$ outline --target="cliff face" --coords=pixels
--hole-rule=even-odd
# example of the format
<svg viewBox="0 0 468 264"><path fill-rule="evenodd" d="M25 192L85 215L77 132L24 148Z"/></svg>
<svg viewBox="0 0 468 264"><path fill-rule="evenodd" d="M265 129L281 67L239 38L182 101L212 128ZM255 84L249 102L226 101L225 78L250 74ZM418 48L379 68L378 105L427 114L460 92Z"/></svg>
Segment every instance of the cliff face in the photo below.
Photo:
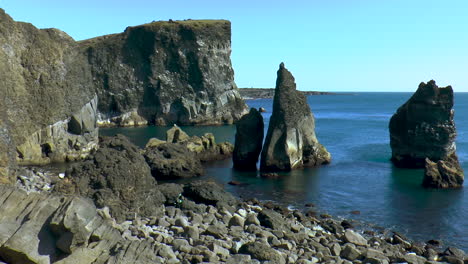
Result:
<svg viewBox="0 0 468 264"><path fill-rule="evenodd" d="M128 27L124 33L77 42L63 32L56 29L37 29L31 24L14 21L0 8L0 130L0 178L11 180L9 167L14 159L20 164L42 164L54 161L74 160L82 158L97 146L98 132L96 122L100 115L112 125L140 125L150 123L160 125L173 123L186 124L216 124L231 123L239 118L245 112L246 107L233 80L233 72L230 61L230 23L226 21L203 21L157 22L135 27Z"/></svg>
<svg viewBox="0 0 468 264"><path fill-rule="evenodd" d="M246 107L238 92L233 76L233 71L230 60L231 49L230 44L230 22L222 20L209 20L195 21L182 21L156 22L134 27L128 27L123 34L110 35L84 41L79 43L89 62L93 78L93 84L100 98L99 111L104 123L126 126L150 124L163 125L176 123L185 125L196 124L216 124L231 123L239 118L246 111Z"/></svg>
<svg viewBox="0 0 468 264"><path fill-rule="evenodd" d="M5 134L2 133L1 148L6 148L11 151L15 142L16 146L16 158L20 164L39 163L69 159L82 155L92 147L97 137L97 129L91 119L96 115L92 113L83 118L90 119L88 129L79 133L69 130L70 117L75 114L80 125L82 125L83 109L88 104L92 109L97 102L90 85L91 81L91 75L84 56L80 54L73 39L61 31L54 29L39 30L30 24L13 21L4 11L0 9L0 91L2 103L0 110L1 121ZM1 158L4 162L12 159L11 154Z"/></svg>

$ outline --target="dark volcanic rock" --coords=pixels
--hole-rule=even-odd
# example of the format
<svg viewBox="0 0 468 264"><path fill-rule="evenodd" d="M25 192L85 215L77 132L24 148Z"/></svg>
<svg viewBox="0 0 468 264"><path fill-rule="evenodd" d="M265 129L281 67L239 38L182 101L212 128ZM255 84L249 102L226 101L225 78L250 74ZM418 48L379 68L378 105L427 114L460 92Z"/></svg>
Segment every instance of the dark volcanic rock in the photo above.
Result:
<svg viewBox="0 0 468 264"><path fill-rule="evenodd" d="M234 168L242 170L256 170L256 166L262 147L264 135L264 127L263 118L259 111L254 108L251 108L250 112L242 117L236 124L236 128L235 143L233 155L233 162Z"/></svg>
<svg viewBox="0 0 468 264"><path fill-rule="evenodd" d="M223 204L232 205L236 203L235 197L231 194L227 192L214 182L208 181L195 181L185 185L183 195L189 198L198 203L202 203L210 205L216 205L219 203Z"/></svg>
<svg viewBox="0 0 468 264"><path fill-rule="evenodd" d="M144 156L151 169L151 172L154 177L159 180L186 178L202 175L204 171L200 161L193 152L190 152L185 146L174 143L164 143L154 147L145 148Z"/></svg>
<svg viewBox="0 0 468 264"><path fill-rule="evenodd" d="M314 166L329 163L331 159L330 153L318 141L315 134L315 121L311 111L304 95L297 91L294 78L290 72L285 68L283 63L281 63L277 75L275 94L273 105L273 112L270 121L265 143L262 151L261 164L261 170L266 171L286 171L304 166Z"/></svg>
<svg viewBox="0 0 468 264"><path fill-rule="evenodd" d="M426 168L426 175L423 186L430 187L444 188L451 187L459 187L463 180L463 172L460 166L455 152L456 148L455 144L456 130L454 120L453 101L453 91L451 86L440 88L436 85L435 81L432 80L427 83L421 83L418 89L410 99L403 105L402 105L392 117L389 124L390 136L390 143L392 150L392 161L397 167L412 168ZM436 167L434 163L438 163Z"/></svg>
<svg viewBox="0 0 468 264"><path fill-rule="evenodd" d="M122 134L115 137L102 137L99 150L87 160L74 165L67 171L67 178L57 184L56 190L65 193L74 193L89 197L94 200L97 207L109 207L112 215L119 221L123 221L129 216L134 216L135 213L146 216L151 216L152 212L156 211L156 208L165 202L165 196L155 188L157 183L152 176L148 165L136 146L131 143Z"/></svg>
<svg viewBox="0 0 468 264"><path fill-rule="evenodd" d="M95 86L100 99L99 111L117 125L130 126L148 123L160 125L177 123L186 125L199 124L216 124L231 123L239 119L246 110L246 106L234 82L234 73L230 62L231 44L231 23L225 20L189 20L185 21L156 22L128 28L123 33L90 39L79 43L90 64Z"/></svg>

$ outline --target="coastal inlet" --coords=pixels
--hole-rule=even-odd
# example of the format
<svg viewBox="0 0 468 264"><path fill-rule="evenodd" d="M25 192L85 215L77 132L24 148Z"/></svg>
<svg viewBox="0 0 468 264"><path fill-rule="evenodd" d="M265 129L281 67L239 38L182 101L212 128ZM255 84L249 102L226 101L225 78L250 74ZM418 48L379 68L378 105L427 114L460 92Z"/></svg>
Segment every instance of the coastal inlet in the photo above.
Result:
<svg viewBox="0 0 468 264"><path fill-rule="evenodd" d="M308 96L308 102L315 116L317 137L333 156L333 163L319 168L309 168L282 174L276 179L261 178L257 173L233 171L231 160L219 161L207 164L206 173L201 179L213 179L225 185L230 192L243 197L255 197L261 200L271 200L279 202L286 206L301 208L308 203L313 203L316 210L397 230L414 240L425 241L432 239L439 239L468 251L468 229L463 220L468 218L468 201L464 188L453 190L426 190L421 185L424 170L397 169L390 163L391 153L389 142L388 122L398 107L408 100L412 93L355 93L357 94ZM455 121L457 125L457 151L461 166L468 170L468 124L461 121L468 113L468 94L455 93ZM100 134L107 135L121 133L128 136L138 145L143 147L151 136L165 139L165 131L170 127L141 127L139 128L123 128L101 129ZM235 126L211 126L209 127L181 127L190 135L202 135L208 131L215 135L217 142L229 141L234 144ZM265 134L268 127L272 109L272 99L246 100L249 107L264 107L267 111L262 113L265 123ZM226 185L230 181L245 183L240 186Z"/></svg>

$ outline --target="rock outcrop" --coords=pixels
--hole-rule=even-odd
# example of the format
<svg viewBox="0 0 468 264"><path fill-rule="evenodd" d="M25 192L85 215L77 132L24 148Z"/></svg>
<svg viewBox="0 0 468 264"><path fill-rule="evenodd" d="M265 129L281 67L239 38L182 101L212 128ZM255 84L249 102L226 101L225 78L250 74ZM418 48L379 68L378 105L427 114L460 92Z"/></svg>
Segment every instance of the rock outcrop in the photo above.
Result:
<svg viewBox="0 0 468 264"><path fill-rule="evenodd" d="M184 125L203 124L217 124L232 123L240 118L246 110L246 106L234 82L234 73L230 62L231 44L231 29L229 20L187 20L183 21L155 22L128 28L123 33L86 40L79 43L90 64L93 77L93 84L100 98L99 107L103 124L127 126L146 124L166 125L175 123Z"/></svg>
<svg viewBox="0 0 468 264"><path fill-rule="evenodd" d="M455 153L452 154L443 160L440 160L436 162L433 162L426 157L424 175L422 186L428 188L459 188L463 186L464 178L464 173L459 163L458 158Z"/></svg>
<svg viewBox="0 0 468 264"><path fill-rule="evenodd" d="M156 187L157 182L151 174L150 169L139 149L131 143L122 134L115 137L105 137L101 138L100 146L98 150L86 160L73 165L66 173L66 178L57 185L55 190L62 193L79 195L91 198L95 203L98 208L109 207L111 213L118 221L122 221L137 214L142 215L150 215L159 206L165 202L165 198Z"/></svg>
<svg viewBox="0 0 468 264"><path fill-rule="evenodd" d="M392 157L391 159L395 166L406 168L426 168L424 186L429 187L445 188L450 187L459 187L463 181L463 171L460 166L455 152L456 148L455 142L456 132L455 124L453 119L454 113L453 106L454 100L452 87L439 88L433 80L426 83L421 83L418 89L406 103L402 105L392 117L389 124L390 136L390 143L392 151Z"/></svg>
<svg viewBox="0 0 468 264"><path fill-rule="evenodd" d="M230 60L230 22L222 20L158 22L127 28L123 34L110 35L77 42L65 33L56 29L37 29L31 24L13 21L4 11L0 9L0 122L1 129L0 150L13 148L16 153L4 152L0 155L0 175L2 183L10 181L12 159L21 165L46 163L82 159L97 147L98 133L96 122L127 126L149 124L222 124L235 122L246 110L246 106L239 94L233 78L233 72Z"/></svg>
<svg viewBox="0 0 468 264"><path fill-rule="evenodd" d="M294 78L290 72L285 68L283 63L281 63L278 71L273 106L273 112L271 117L267 134L261 156L261 171L287 171L304 166L315 166L329 163L331 159L331 155L318 141L315 134L315 120L304 95L296 90L296 86Z"/></svg>
<svg viewBox="0 0 468 264"><path fill-rule="evenodd" d="M264 125L263 118L259 111L254 108L251 108L250 112L242 117L236 124L236 129L235 142L233 154L233 165L235 169L242 170L256 170L256 164L262 149L264 134Z"/></svg>
<svg viewBox="0 0 468 264"><path fill-rule="evenodd" d="M14 142L16 150L13 158L20 164L40 164L56 161L73 160L85 155L96 146L97 138L97 129L95 123L95 113L97 109L97 101L92 85L92 76L85 57L80 51L76 42L66 34L56 29L46 29L40 30L27 23L15 22L0 8L0 86L1 102L0 114L2 121L2 129L8 129L0 134L8 134L9 139L4 138L0 142L0 149L12 147L6 142ZM6 158L2 157L3 164ZM11 160L12 156L6 159ZM8 123L8 127L3 126Z"/></svg>

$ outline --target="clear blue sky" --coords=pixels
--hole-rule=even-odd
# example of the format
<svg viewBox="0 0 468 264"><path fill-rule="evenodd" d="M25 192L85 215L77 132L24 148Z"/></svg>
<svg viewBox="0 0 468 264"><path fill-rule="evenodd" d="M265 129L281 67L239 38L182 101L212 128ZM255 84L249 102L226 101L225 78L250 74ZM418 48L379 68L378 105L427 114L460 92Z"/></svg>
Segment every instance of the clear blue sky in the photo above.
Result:
<svg viewBox="0 0 468 264"><path fill-rule="evenodd" d="M232 23L232 60L238 87L271 87L275 85L276 71L281 60L292 71L300 90L344 91L414 91L420 82L435 79L439 85L452 85L457 92L468 92L468 1L464 0L330 0L288 1L238 0L234 1L206 0L134 0L130 1L114 0L83 0L79 1L49 0L0 0L0 6L16 20L29 22L40 28L55 27L65 31L77 40L123 31L126 27L156 20L181 19L229 19Z"/></svg>

